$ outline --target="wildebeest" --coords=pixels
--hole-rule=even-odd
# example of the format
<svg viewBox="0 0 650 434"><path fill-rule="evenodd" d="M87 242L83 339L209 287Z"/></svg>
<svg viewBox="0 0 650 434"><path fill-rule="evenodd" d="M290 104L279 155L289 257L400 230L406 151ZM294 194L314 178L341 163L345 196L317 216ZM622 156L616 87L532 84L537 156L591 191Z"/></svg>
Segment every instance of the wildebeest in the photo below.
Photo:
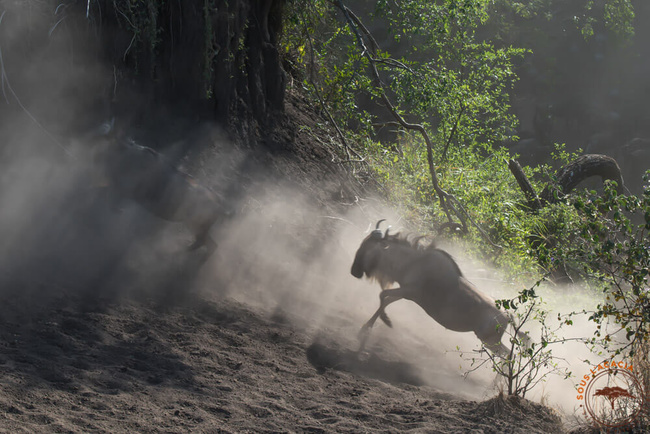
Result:
<svg viewBox="0 0 650 434"><path fill-rule="evenodd" d="M361 329L361 351L364 347L369 333L377 318L381 318L388 326L392 325L385 312L385 308L390 304L401 299L407 299L415 302L426 311L429 316L448 329L460 332L473 331L489 350L503 356L509 352L500 340L511 320L507 314L497 308L494 300L481 292L464 277L458 265L448 253L435 247L422 248L418 246L419 239L411 241L399 235L389 235L387 230L385 234L379 229L380 219L374 231L364 239L356 254L350 273L357 278L367 277L378 281L382 288L380 295L380 307ZM524 342L528 342L528 337L520 331L519 336ZM394 282L399 283L399 288L387 289Z"/></svg>
<svg viewBox="0 0 650 434"><path fill-rule="evenodd" d="M210 236L209 232L214 223L225 216L215 193L199 183L192 177L173 166L163 155L148 147L141 146L130 140L119 139L108 136L102 137L96 146L93 159L95 165L110 188L120 196L133 200L154 215L168 221L184 223L196 238L187 250L194 250L206 245L208 256L216 249L216 244Z"/></svg>

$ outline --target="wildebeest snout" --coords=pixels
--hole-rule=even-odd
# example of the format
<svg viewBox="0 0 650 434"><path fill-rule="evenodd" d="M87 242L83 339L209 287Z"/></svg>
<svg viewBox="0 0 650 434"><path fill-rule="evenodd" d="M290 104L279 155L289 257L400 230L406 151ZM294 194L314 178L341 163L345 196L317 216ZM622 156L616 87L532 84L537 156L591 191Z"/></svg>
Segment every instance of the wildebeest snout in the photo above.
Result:
<svg viewBox="0 0 650 434"><path fill-rule="evenodd" d="M354 277L358 278L362 278L365 273L368 277L372 271L375 260L374 262L373 258L377 255L373 255L372 249L369 249L367 240L360 248L357 252L351 269L351 273Z"/></svg>
<svg viewBox="0 0 650 434"><path fill-rule="evenodd" d="M376 248L378 242L388 235L388 228L384 235L379 228L380 224L386 219L381 219L376 224L375 230L374 230L366 237L357 251L354 262L351 269L351 274L357 278L362 278L365 272L370 277L377 262Z"/></svg>
<svg viewBox="0 0 650 434"><path fill-rule="evenodd" d="M351 273L354 277L358 278L362 278L364 272L363 267L361 263L361 261L356 260L353 264L351 269Z"/></svg>

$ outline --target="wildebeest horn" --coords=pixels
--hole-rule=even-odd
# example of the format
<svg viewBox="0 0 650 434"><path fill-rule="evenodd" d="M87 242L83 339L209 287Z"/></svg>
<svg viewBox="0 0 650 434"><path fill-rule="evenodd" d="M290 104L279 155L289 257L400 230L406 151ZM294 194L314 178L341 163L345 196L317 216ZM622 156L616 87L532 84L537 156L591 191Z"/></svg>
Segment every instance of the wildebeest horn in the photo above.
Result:
<svg viewBox="0 0 650 434"><path fill-rule="evenodd" d="M371 236L374 238L380 239L384 237L383 236L382 232L379 228L380 224L387 219L382 219L377 222L375 230L372 231Z"/></svg>
<svg viewBox="0 0 650 434"><path fill-rule="evenodd" d="M388 236L389 232L389 231L391 228L391 226L389 226L386 230L384 234L384 238L386 238Z"/></svg>

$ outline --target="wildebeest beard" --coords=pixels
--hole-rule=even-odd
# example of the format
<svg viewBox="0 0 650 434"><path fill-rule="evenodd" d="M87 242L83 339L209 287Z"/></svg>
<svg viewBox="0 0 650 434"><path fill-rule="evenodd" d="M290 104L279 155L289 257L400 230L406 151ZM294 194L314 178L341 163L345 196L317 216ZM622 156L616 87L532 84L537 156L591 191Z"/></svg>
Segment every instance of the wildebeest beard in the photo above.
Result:
<svg viewBox="0 0 650 434"><path fill-rule="evenodd" d="M366 273L368 279L372 281L376 281L382 289L389 289L390 287L395 281L392 277L387 274L388 273L383 272L381 267L376 267L375 269Z"/></svg>

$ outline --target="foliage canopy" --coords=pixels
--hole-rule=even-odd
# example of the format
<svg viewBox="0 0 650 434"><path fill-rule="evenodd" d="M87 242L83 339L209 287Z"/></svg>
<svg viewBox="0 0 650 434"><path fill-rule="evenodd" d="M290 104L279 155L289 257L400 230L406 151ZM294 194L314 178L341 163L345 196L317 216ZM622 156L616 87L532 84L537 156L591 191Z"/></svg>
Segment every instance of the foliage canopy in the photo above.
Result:
<svg viewBox="0 0 650 434"><path fill-rule="evenodd" d="M612 43L624 48L634 37L635 10L630 0L537 0L522 2L510 0L418 0L363 2L352 12L342 0L289 1L282 44L286 61L299 85L314 97L344 138L353 139L362 162L347 160L352 167L369 162L394 202L399 203L410 223L426 232L439 227L451 216L435 202L441 189L454 196L473 225L462 245L509 272L511 279L534 281L562 267L575 277L585 278L604 292L604 300L590 316L601 328L611 317L632 344L648 339L648 231L650 227L649 189L640 197L618 195L610 185L601 196L594 191L572 194L536 211L531 210L506 165L511 155L503 145L516 140L518 124L511 107L522 65L530 61L530 53L540 53L554 75L562 72L553 52L572 40L585 45L604 32L612 37ZM570 154L562 144L556 144L551 162L523 168L537 192L553 182L554 167L573 161L582 150ZM540 87L566 93L557 76L549 75ZM425 132L420 135L404 127L406 123L416 124ZM607 342L613 334L598 331L594 338ZM545 345L534 353L550 363Z"/></svg>

